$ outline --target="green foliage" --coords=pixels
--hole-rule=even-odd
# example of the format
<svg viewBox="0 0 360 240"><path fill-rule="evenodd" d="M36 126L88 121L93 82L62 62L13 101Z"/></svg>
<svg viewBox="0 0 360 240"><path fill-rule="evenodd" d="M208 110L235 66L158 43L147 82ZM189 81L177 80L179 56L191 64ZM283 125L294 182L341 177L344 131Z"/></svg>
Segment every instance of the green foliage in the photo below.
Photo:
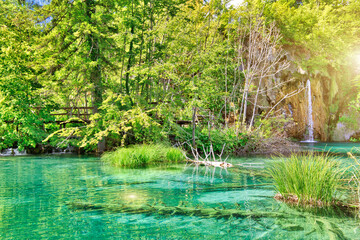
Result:
<svg viewBox="0 0 360 240"><path fill-rule="evenodd" d="M107 98L103 103L100 109L102 114L97 114L92 116L92 121L84 130L84 137L81 142L82 147L96 146L96 145L101 139L109 137L113 138L117 138L122 146L127 144L142 143L150 143L165 140L165 135L164 137L160 124L150 115L155 115L156 111L154 110L145 110L140 107L129 107L129 98L125 95L108 92L107 94Z"/></svg>
<svg viewBox="0 0 360 240"><path fill-rule="evenodd" d="M285 198L296 196L298 200L298 204L305 205L331 204L335 199L335 195L337 190L340 185L340 181L346 169L340 166L338 161L327 154L318 154L308 152L310 153L298 154L294 154L289 158L275 158L275 162L272 163L268 172L274 180L276 190Z"/></svg>
<svg viewBox="0 0 360 240"><path fill-rule="evenodd" d="M352 165L352 176L349 182L350 184L351 189L353 193L354 201L359 204L360 202L360 163L356 157L350 152L347 153L350 159L354 161L354 162Z"/></svg>
<svg viewBox="0 0 360 240"><path fill-rule="evenodd" d="M47 144L59 146L76 145L92 152L105 139L109 148L121 145L167 141L167 137L172 134L174 121L191 119L193 106L212 117L212 124L228 126L229 113L236 115L242 111L246 113L245 106L257 104L253 110L266 109L269 88L278 97L281 90L259 81L265 73L258 73L243 68L243 63L251 66L251 56L245 50L251 31L261 40L272 27L281 29L282 36L277 39L274 50L282 49L278 39L283 38L283 47L294 53L294 63L302 67L309 75L325 77L331 80L329 87L331 112L339 112L342 108L337 105L349 100L352 83L348 81L354 74L348 70L344 56L353 49L357 39L359 21L357 17L359 8L358 1L349 1L345 4L320 1L318 5L313 1L305 1L300 5L293 1L249 1L236 9L227 5L227 1L212 0L208 1L163 0L155 1L111 1L107 0L71 1L53 1L47 5L31 8L14 0L0 1L0 148L16 146L33 147L46 139ZM227 153L247 144L249 137L232 128L215 127L209 131L207 126L197 128L197 144L207 148L212 144L216 152L220 152L225 142ZM50 114L62 108L87 107L92 106L90 124L67 124L67 129L59 129L55 124L50 127L44 126L53 123L55 119ZM282 127L283 121L257 118L250 128L262 124L260 135L265 138L274 134L274 129ZM179 142L190 141L191 129L174 130ZM246 90L244 79L251 72L255 77ZM57 116L56 121L66 121L75 116L71 112L64 116ZM268 64L270 58L264 57L264 61L255 61L254 66ZM266 85L260 92L258 97L255 93L262 85ZM261 28L252 28L255 23L261 23ZM350 73L344 77L344 71Z"/></svg>
<svg viewBox="0 0 360 240"><path fill-rule="evenodd" d="M349 141L354 142L360 142L360 139L359 139L352 137L349 139Z"/></svg>
<svg viewBox="0 0 360 240"><path fill-rule="evenodd" d="M283 0L279 1L269 1L263 6L257 6L264 9L265 14L268 18L274 19L281 30L283 37L284 45L292 54L293 60L293 64L302 68L310 79L316 78L317 81L326 82L325 86L327 85L323 99L326 106L329 106L328 121L325 123L329 126L327 132L331 134L337 123L339 115L345 112L346 106L356 95L359 87L355 80L358 73L356 60L356 54L358 47L357 41L360 31L359 25L360 21L358 16L360 7L359 1L352 0L347 2L335 1L325 1L321 0L317 1L292 1Z"/></svg>
<svg viewBox="0 0 360 240"><path fill-rule="evenodd" d="M47 96L42 96L36 93L42 87L37 80L33 62L36 61L36 54L33 48L34 44L39 33L37 25L34 25L32 12L24 6L19 6L16 2L10 1L1 1L0 4L0 140L0 149L11 147L18 147L23 150L26 147L34 147L47 135L42 127L43 123L52 119L48 112L48 106L51 101L45 101Z"/></svg>
<svg viewBox="0 0 360 240"><path fill-rule="evenodd" d="M203 147L209 151L211 144L215 153L221 153L225 144L224 152L229 154L234 152L238 149L244 147L248 142L250 137L245 134L241 133L236 134L236 128L213 128L209 130L206 126L202 128L196 128L196 135L195 133L196 140L196 144L201 152ZM192 143L192 128L190 127L186 128L182 128L178 127L175 133L176 137L176 141L181 143L185 142Z"/></svg>
<svg viewBox="0 0 360 240"><path fill-rule="evenodd" d="M67 128L61 128L57 125L51 124L47 127L51 133L41 142L44 144L46 144L55 148L62 148L62 149L66 148L70 146L75 147L79 147L80 145L80 141L82 138L84 134L82 130L85 127L81 125L83 124L72 124L71 121L76 120L80 120L81 122L81 119L75 118L71 118L66 121L62 122L62 124L67 124Z"/></svg>
<svg viewBox="0 0 360 240"><path fill-rule="evenodd" d="M277 116L272 116L268 118L264 118L265 114L262 114L259 118L259 119L254 126L258 128L258 137L269 138L273 136L280 135L281 135L285 132L284 125L285 125L291 121L291 119L287 118L286 119L283 115Z"/></svg>
<svg viewBox="0 0 360 240"><path fill-rule="evenodd" d="M339 118L339 122L343 124L348 128L353 130L357 130L359 128L359 124L358 121L357 121L360 116L359 117L359 112L353 111L353 112L342 116Z"/></svg>
<svg viewBox="0 0 360 240"><path fill-rule="evenodd" d="M167 158L170 162L174 162L176 163L181 161L184 160L184 155L183 151L178 148L168 148L166 154L166 160Z"/></svg>
<svg viewBox="0 0 360 240"><path fill-rule="evenodd" d="M343 123L346 127L355 131L359 129L359 123L358 119L360 118L360 94L358 94L354 100L350 101L349 105L348 106L348 111L339 118L339 122Z"/></svg>
<svg viewBox="0 0 360 240"><path fill-rule="evenodd" d="M112 165L119 167L125 167L132 168L145 167L151 165L165 164L176 163L185 159L182 150L162 144L153 144L147 145L143 145L135 145L124 148L124 147L119 148L113 152L106 153L102 156L102 160Z"/></svg>

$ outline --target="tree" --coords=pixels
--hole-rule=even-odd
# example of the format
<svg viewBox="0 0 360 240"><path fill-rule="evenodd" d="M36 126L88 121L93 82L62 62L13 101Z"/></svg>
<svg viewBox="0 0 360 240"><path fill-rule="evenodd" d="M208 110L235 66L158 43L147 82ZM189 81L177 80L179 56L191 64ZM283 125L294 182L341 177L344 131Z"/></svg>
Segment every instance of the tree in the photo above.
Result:
<svg viewBox="0 0 360 240"><path fill-rule="evenodd" d="M282 71L289 67L289 62L284 59L286 52L280 47L281 35L274 22L266 24L263 19L259 16L254 17L250 16L249 20L244 25L240 25L238 31L240 36L238 40L238 49L241 65L241 69L245 79L242 98L241 102L242 124L246 124L247 114L247 107L249 99L249 95L252 91L255 85L257 89L255 94L252 98L252 102L253 108L249 123L249 131L253 125L256 111L258 107L258 103L259 93L266 96L267 91L264 85L264 81L268 79L274 81L273 88L278 88L281 84L275 82L275 77Z"/></svg>
<svg viewBox="0 0 360 240"><path fill-rule="evenodd" d="M314 122L318 127L322 140L330 140L333 131L341 115L346 111L348 103L354 98L357 88L355 78L356 76L350 55L358 48L358 39L360 35L359 20L358 15L360 11L360 5L358 1L336 1L308 0L299 4L295 1L276 1L262 6L264 10L264 15L270 19L274 19L283 36L283 45L286 50L291 53L292 65L296 68L300 68L302 73L306 79L310 79L317 87L313 90L322 91L323 99L317 99L316 103L322 102L321 110L323 118ZM299 75L297 81L303 81Z"/></svg>
<svg viewBox="0 0 360 240"><path fill-rule="evenodd" d="M105 72L110 73L116 72L118 67L113 64L112 53L118 50L116 43L112 35L117 33L118 30L114 18L114 11L118 7L118 3L113 1L95 1L91 0L81 1L76 0L71 2L65 1L53 1L50 5L42 7L41 12L45 18L50 17L52 18L51 22L46 25L43 31L43 36L40 41L40 47L42 51L41 65L45 67L42 70L42 84L45 86L43 92L51 92L54 96L60 93L60 100L67 108L71 104L76 107L86 106L89 102L93 108L93 112L97 127L102 128L101 118L99 116L99 110L103 100L103 95L106 87ZM99 150L103 151L103 140L99 139ZM72 102L71 98L76 98Z"/></svg>
<svg viewBox="0 0 360 240"><path fill-rule="evenodd" d="M28 147L34 147L46 134L43 127L44 122L48 121L50 117L46 110L48 102L46 96L38 95L38 91L41 86L36 78L37 71L33 64L37 56L32 46L39 33L39 26L35 24L35 15L25 6L20 5L14 1L0 1L0 8L0 104L0 132L1 136L0 149L17 146L21 149Z"/></svg>

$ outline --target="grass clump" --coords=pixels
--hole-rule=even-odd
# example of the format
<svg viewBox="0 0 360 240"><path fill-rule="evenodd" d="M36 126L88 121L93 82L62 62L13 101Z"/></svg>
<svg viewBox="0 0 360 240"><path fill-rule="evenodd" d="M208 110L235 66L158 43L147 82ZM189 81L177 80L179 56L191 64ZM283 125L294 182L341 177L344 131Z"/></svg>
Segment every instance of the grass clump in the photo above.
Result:
<svg viewBox="0 0 360 240"><path fill-rule="evenodd" d="M280 161L273 164L268 171L268 172L274 180L276 189L281 195L277 195L277 198L282 200L300 205L320 206L325 205L331 205L335 199L335 194L338 188L341 184L341 179L346 170L340 166L338 161L327 154L303 153L301 154L294 154L289 158L279 158Z"/></svg>
<svg viewBox="0 0 360 240"><path fill-rule="evenodd" d="M184 159L184 155L180 149L169 146L162 144L151 144L147 145L134 145L129 147L123 148L119 148L112 152L106 153L102 156L102 160L111 164L112 165L120 167L126 167L130 168L145 167L150 165L163 164L176 163Z"/></svg>
<svg viewBox="0 0 360 240"><path fill-rule="evenodd" d="M360 163L356 157L350 152L348 152L348 157L354 161L354 165L353 163L352 168L351 178L349 182L350 186L351 191L352 189L354 199L353 199L355 204L359 207L360 207Z"/></svg>

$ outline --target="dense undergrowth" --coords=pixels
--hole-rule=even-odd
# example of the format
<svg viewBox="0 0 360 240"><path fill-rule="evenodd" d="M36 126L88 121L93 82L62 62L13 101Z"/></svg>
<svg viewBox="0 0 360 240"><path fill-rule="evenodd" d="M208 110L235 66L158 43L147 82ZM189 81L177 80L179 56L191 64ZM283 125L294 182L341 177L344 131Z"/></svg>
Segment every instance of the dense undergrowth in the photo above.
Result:
<svg viewBox="0 0 360 240"><path fill-rule="evenodd" d="M272 129L276 123L278 129L288 128L295 138L301 138L306 101L301 101L305 77L309 75L317 95L326 90L331 95L316 100L324 102L315 106L333 106L324 112L318 123L331 125L321 128L331 133L349 100L355 100L358 75L354 68L354 46L359 42L356 37L359 32L358 1L348 1L344 4L335 4L331 1L323 1L321 5L308 1L249 1L233 7L228 1L154 1L150 4L134 4L129 1L78 1L70 9L66 0L50 4L25 4L21 1L0 1L0 108L0 148L38 149L39 154L47 148L61 148L74 147L88 152L103 151L99 146L106 144L106 150L127 145L169 141L172 134L181 144L191 139L191 127L179 133L174 125L179 122L196 123L196 145L200 147L212 145L217 153L221 151L224 144L226 153L264 152L273 147L275 141L267 141L276 135ZM292 117L297 116L295 125L284 123ZM52 17L49 21L42 19L50 13ZM322 82L331 82L328 90ZM329 135L321 130L319 134L323 137ZM358 110L357 101L353 105ZM71 118L79 118L71 123Z"/></svg>
<svg viewBox="0 0 360 240"><path fill-rule="evenodd" d="M248 135L244 133L236 133L236 130L233 128L215 128L209 129L206 127L201 128L197 128L195 131L195 142L200 151L202 148L209 149L212 145L214 152L219 153L224 149L225 153L231 154L235 153L239 149L245 147L251 138L250 134ZM183 128L177 127L174 133L174 141L178 143L188 143L191 144L192 142L192 128L190 127ZM187 148L186 144L183 147Z"/></svg>

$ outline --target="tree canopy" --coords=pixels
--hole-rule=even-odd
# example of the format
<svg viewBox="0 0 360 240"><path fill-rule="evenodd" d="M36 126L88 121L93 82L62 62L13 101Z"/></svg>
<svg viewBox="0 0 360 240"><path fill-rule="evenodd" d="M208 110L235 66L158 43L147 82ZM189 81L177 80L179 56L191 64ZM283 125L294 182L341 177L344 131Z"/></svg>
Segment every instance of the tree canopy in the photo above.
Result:
<svg viewBox="0 0 360 240"><path fill-rule="evenodd" d="M346 110L349 103L356 99L359 73L354 66L354 52L359 51L360 23L359 17L360 3L355 0L345 1L311 0L245 1L238 6L229 5L229 1L211 0L207 1L193 0L121 0L55 0L47 2L0 0L0 149L11 147L29 148L46 144L59 147L70 145L89 150L99 149L99 143L105 143L109 147L140 142L169 141L186 141L195 137L198 142L214 141L214 137L228 134L239 141L252 135L268 136L269 129L275 129L282 123L292 119L283 115L292 111L284 99L300 93L305 78L313 79L313 85L320 84L322 91L329 91L323 99L330 108L326 122L330 130ZM181 128L178 122L188 123L189 127ZM197 129L191 129L190 123L197 124ZM318 84L316 79L322 79Z"/></svg>

